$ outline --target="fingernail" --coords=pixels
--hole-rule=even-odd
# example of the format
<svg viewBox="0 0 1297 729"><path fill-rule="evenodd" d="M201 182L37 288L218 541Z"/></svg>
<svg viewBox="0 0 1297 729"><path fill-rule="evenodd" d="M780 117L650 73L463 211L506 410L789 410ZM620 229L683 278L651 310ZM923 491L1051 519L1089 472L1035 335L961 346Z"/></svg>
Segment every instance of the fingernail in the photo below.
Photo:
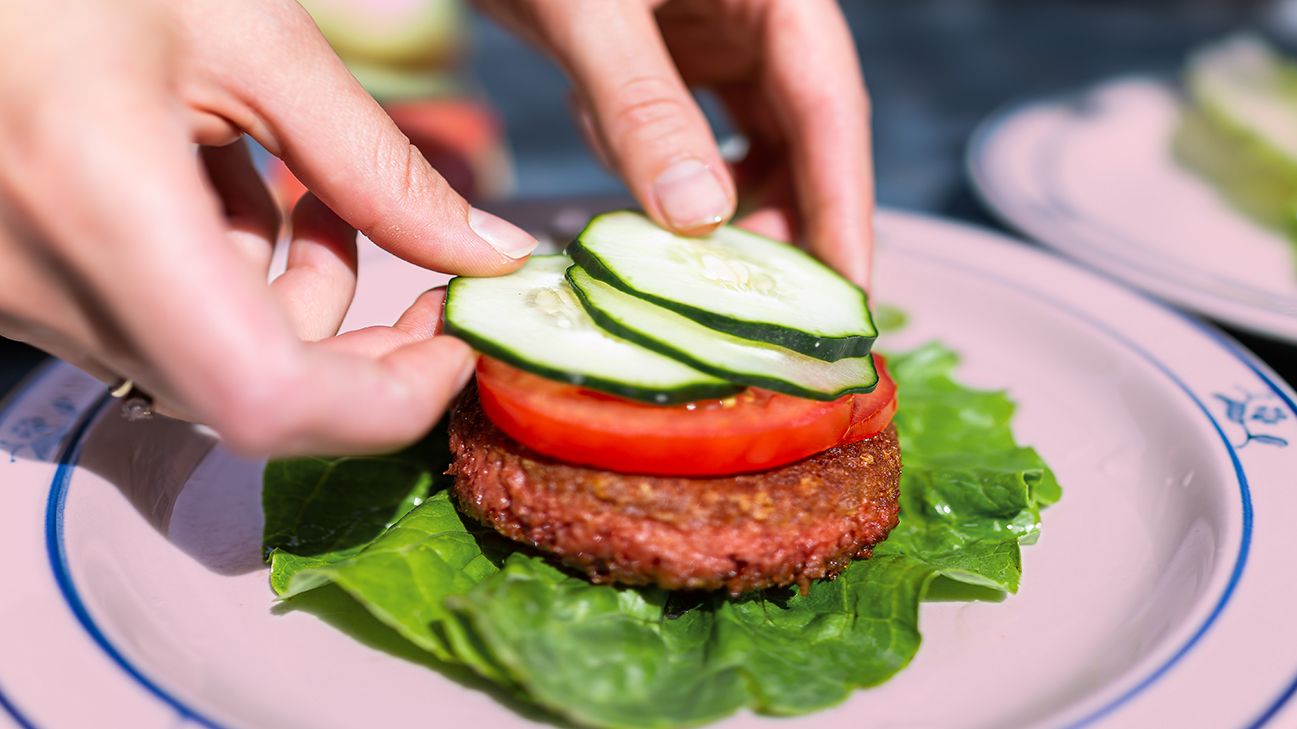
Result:
<svg viewBox="0 0 1297 729"><path fill-rule="evenodd" d="M674 227L685 230L712 225L722 222L731 212L732 204L715 172L699 159L689 158L678 161L665 170L654 182L653 191L662 213Z"/></svg>
<svg viewBox="0 0 1297 729"><path fill-rule="evenodd" d="M472 230L501 254L511 259L520 259L531 253L538 246L538 241L522 229L497 216L472 207L469 214L469 225Z"/></svg>

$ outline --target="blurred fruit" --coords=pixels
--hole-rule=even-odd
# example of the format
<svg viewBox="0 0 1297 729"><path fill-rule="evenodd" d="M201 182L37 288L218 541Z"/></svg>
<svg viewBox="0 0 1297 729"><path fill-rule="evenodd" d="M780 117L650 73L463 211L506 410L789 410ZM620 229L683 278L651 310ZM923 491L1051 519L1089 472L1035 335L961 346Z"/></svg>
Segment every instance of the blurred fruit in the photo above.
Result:
<svg viewBox="0 0 1297 729"><path fill-rule="evenodd" d="M333 47L345 61L373 65L424 68L451 64L462 48L467 13L461 0L300 0Z"/></svg>

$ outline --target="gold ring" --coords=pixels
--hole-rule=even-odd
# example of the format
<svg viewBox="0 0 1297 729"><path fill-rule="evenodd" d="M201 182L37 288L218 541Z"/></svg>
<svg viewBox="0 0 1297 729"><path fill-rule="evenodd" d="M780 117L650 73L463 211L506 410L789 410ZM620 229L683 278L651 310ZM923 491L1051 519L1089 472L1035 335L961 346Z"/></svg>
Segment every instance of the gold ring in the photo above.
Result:
<svg viewBox="0 0 1297 729"><path fill-rule="evenodd" d="M133 380L124 377L110 389L110 396L122 400L121 409L121 416L128 421L133 422L153 418L153 401L152 397L135 387Z"/></svg>

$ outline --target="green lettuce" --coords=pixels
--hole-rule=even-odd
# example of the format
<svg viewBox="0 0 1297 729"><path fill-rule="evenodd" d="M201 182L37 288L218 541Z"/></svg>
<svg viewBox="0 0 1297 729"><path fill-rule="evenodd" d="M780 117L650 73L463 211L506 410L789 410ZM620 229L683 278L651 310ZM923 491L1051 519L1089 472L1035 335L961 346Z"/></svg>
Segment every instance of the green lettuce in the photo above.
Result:
<svg viewBox="0 0 1297 729"><path fill-rule="evenodd" d="M380 621L443 666L469 669L517 697L582 725L635 729L702 724L745 708L771 715L800 715L839 703L854 690L883 682L907 665L920 647L919 603L928 599L1000 599L1018 589L1021 576L1020 546L1037 538L1041 508L1059 499L1061 489L1050 470L1033 450L1016 444L1010 426L1014 406L1003 393L970 390L950 378L958 358L935 343L888 361L899 387L903 404L897 418L904 462L901 523L870 559L855 562L835 580L816 582L805 596L794 589L766 590L734 599L719 595L593 585L461 518L446 490L444 434L406 452L383 458L280 461L267 466L264 500L272 588L291 605L326 584L340 587Z"/></svg>

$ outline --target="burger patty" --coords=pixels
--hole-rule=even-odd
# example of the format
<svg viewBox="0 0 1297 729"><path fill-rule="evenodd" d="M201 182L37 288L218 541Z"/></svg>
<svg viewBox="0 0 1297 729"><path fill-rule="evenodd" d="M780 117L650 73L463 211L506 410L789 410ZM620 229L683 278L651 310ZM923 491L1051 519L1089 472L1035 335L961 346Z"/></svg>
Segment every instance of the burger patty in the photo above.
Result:
<svg viewBox="0 0 1297 729"><path fill-rule="evenodd" d="M454 459L448 473L455 477L454 493L463 511L509 538L557 556L564 564L586 574L593 582L659 586L667 589L728 590L731 594L796 583L805 591L812 580L836 575L854 559L866 557L897 523L901 458L894 426L868 440L833 448L805 460L761 473L700 478L630 475L563 463L532 451L500 431L483 411L472 386L459 399L450 421L450 444Z"/></svg>

